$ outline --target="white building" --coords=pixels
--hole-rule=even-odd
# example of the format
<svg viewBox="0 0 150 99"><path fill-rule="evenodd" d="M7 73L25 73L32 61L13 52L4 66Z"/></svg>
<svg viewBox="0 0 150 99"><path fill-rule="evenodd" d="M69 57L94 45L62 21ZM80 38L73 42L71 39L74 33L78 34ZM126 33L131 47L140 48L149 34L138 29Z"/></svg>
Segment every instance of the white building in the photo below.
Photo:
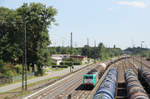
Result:
<svg viewBox="0 0 150 99"><path fill-rule="evenodd" d="M61 60L71 57L67 54L55 54L50 57L54 60L55 60L57 65L61 65L59 64L63 61Z"/></svg>

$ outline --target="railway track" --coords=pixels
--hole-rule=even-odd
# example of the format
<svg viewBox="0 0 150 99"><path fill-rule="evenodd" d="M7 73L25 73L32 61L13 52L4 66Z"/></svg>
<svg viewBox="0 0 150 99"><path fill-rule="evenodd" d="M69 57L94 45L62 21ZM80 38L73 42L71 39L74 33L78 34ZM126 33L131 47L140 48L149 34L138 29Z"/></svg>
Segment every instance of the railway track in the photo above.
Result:
<svg viewBox="0 0 150 99"><path fill-rule="evenodd" d="M63 98L67 97L68 93L69 93L76 88L82 83L82 77L85 73L94 68L95 68L96 65L92 65L92 66L87 67L82 70L79 71L63 79L62 80L55 83L51 85L47 88L46 88L41 91L26 97L24 98L27 99L56 99L58 97Z"/></svg>
<svg viewBox="0 0 150 99"><path fill-rule="evenodd" d="M140 67L139 62L135 62L133 63L132 58L129 58L129 59L125 59L115 63L115 64L112 64L112 66L111 65L109 69L111 68L114 68L118 70L118 80L117 80L117 87L116 87L115 99L128 99L128 95L127 95L127 87L126 86L125 76L124 75L125 75L125 72L127 69L132 69L135 73L138 78L138 68ZM94 89L91 91L88 92L88 91L78 91L74 93L74 94L76 94L74 97L71 98L71 99L92 99L93 96L96 91L95 92L93 90L96 90L96 89ZM106 73L109 71L106 71ZM94 93L91 92L93 91ZM100 85L101 83L99 84ZM90 94L93 94L93 95ZM102 82L102 81L101 82ZM73 95L73 94L72 94ZM92 96L92 97L91 97Z"/></svg>
<svg viewBox="0 0 150 99"><path fill-rule="evenodd" d="M70 76L65 78L64 80L57 83L51 86L38 94L26 99L68 99L91 99L96 91L99 85L100 85L104 78L110 68L114 68L118 70L118 77L116 91L115 99L127 99L126 89L126 85L124 77L124 74L127 69L133 69L136 74L137 74L137 69L139 66L139 62L136 62L135 60L134 64L131 58L128 59L124 59L119 61L115 63L110 65L109 67L103 75L97 84L95 88L89 89L85 89L83 85L82 84L82 78L85 73L92 69L96 67L96 65L94 66L90 66L81 71L78 72L74 75L70 75Z"/></svg>
<svg viewBox="0 0 150 99"><path fill-rule="evenodd" d="M142 58L142 63L140 58L136 58L134 57L135 62L134 60L134 62L140 66L141 66L141 64L146 68L150 69L150 62L149 62L143 59ZM133 59L133 58L132 57L132 59Z"/></svg>
<svg viewBox="0 0 150 99"><path fill-rule="evenodd" d="M93 95L92 91L96 89L92 88L88 88L90 89L85 88L82 84L80 87L75 90L71 93L71 99L92 99L90 98L91 96L92 93ZM106 73L108 69L109 71L109 67L110 68L114 67L117 68L117 66L113 64L112 64L106 69ZM107 74L105 73L103 76L104 76ZM115 64L117 63L116 61ZM103 77L102 78L103 80Z"/></svg>

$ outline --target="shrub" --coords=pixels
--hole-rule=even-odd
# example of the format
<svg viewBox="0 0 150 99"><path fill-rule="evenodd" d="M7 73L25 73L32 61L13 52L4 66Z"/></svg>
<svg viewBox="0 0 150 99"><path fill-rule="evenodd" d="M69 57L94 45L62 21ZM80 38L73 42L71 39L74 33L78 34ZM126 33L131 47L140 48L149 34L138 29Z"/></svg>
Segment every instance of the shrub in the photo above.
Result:
<svg viewBox="0 0 150 99"><path fill-rule="evenodd" d="M35 76L43 76L44 75L46 71L42 69L39 71L35 72Z"/></svg>
<svg viewBox="0 0 150 99"><path fill-rule="evenodd" d="M83 63L79 62L75 62L72 64L77 65L81 65Z"/></svg>
<svg viewBox="0 0 150 99"><path fill-rule="evenodd" d="M66 61L65 64L65 65L72 66L74 64L70 61Z"/></svg>
<svg viewBox="0 0 150 99"><path fill-rule="evenodd" d="M65 65L60 65L62 66L58 65L53 65L52 68L67 68L69 66Z"/></svg>
<svg viewBox="0 0 150 99"><path fill-rule="evenodd" d="M16 65L14 68L15 70L18 74L22 74L22 65Z"/></svg>
<svg viewBox="0 0 150 99"><path fill-rule="evenodd" d="M70 61L64 61L59 64L62 65L72 66L74 64Z"/></svg>
<svg viewBox="0 0 150 99"><path fill-rule="evenodd" d="M61 62L60 65L65 65L65 62Z"/></svg>

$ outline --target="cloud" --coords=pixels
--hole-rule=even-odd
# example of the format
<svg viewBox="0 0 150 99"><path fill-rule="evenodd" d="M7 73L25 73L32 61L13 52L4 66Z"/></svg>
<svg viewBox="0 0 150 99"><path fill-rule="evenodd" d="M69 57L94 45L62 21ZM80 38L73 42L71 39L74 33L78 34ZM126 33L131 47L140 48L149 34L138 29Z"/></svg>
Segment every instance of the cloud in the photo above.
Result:
<svg viewBox="0 0 150 99"><path fill-rule="evenodd" d="M112 12L113 8L108 8L108 11Z"/></svg>
<svg viewBox="0 0 150 99"><path fill-rule="evenodd" d="M145 8L146 6L144 2L132 1L128 2L130 1L121 1L120 0L119 5L126 5L136 7Z"/></svg>

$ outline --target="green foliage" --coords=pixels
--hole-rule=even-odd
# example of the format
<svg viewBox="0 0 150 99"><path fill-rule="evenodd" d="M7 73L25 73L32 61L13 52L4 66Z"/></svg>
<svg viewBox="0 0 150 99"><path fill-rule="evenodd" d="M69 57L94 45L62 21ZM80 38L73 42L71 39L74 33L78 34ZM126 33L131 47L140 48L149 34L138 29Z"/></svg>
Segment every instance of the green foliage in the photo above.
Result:
<svg viewBox="0 0 150 99"><path fill-rule="evenodd" d="M81 65L83 63L79 62L73 62L73 65Z"/></svg>
<svg viewBox="0 0 150 99"><path fill-rule="evenodd" d="M71 66L73 65L73 62L71 61L64 61L60 63L60 65L64 65Z"/></svg>
<svg viewBox="0 0 150 99"><path fill-rule="evenodd" d="M54 54L70 54L70 48L68 47L50 47L48 48L51 55ZM72 48L72 55L80 55L81 53L81 48Z"/></svg>
<svg viewBox="0 0 150 99"><path fill-rule="evenodd" d="M17 74L22 74L22 65L15 65L14 68Z"/></svg>
<svg viewBox="0 0 150 99"><path fill-rule="evenodd" d="M27 40L26 44L27 54L27 63L29 67L29 64L33 64L32 67L34 64L39 68L37 69L41 72L43 66L47 66L51 63L49 62L50 56L49 51L47 47L51 43L49 38L48 31L49 26L53 23L55 23L55 18L53 17L57 14L57 10L52 7L53 6L47 7L40 3L30 3L30 5L29 5L26 3L24 3L23 6L20 7L14 10L2 7L0 7L0 14L1 12L0 21L0 29L1 27L0 34L0 60L1 58L4 62L13 63L11 64L17 63L21 64L23 63L24 53L24 39L25 31L24 32L25 24L26 22L26 32ZM17 71L20 68L16 68ZM13 61L16 59L17 59L17 61ZM10 74L12 74L11 71Z"/></svg>
<svg viewBox="0 0 150 99"><path fill-rule="evenodd" d="M47 71L42 69L40 70L36 72L35 71L35 76L43 76L45 73Z"/></svg>
<svg viewBox="0 0 150 99"><path fill-rule="evenodd" d="M150 58L150 49L143 48L139 47L136 47L132 48L128 48L124 50L124 54L125 53L138 56L142 56L148 58Z"/></svg>
<svg viewBox="0 0 150 99"><path fill-rule="evenodd" d="M81 54L85 56L88 56L88 58L99 59L99 57L102 61L103 60L107 59L111 57L118 56L121 54L121 49L119 48L113 47L115 48L106 48L103 43L101 43L97 46L99 47L91 47L87 45L85 45L82 49Z"/></svg>
<svg viewBox="0 0 150 99"><path fill-rule="evenodd" d="M4 63L1 59L0 61L0 78L6 78L16 76L17 74L15 70L13 65L9 63Z"/></svg>

